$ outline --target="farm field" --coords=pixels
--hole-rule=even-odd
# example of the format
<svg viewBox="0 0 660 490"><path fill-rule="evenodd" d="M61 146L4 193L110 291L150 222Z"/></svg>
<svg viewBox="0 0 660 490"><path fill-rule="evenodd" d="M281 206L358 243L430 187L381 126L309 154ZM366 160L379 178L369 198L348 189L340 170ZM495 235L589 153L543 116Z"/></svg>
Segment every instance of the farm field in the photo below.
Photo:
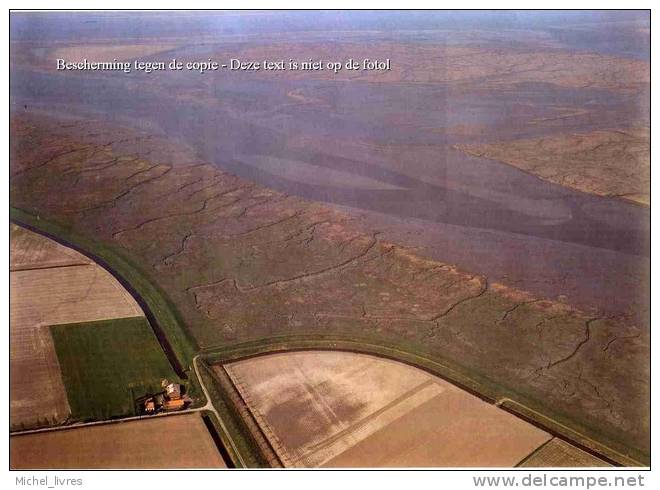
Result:
<svg viewBox="0 0 660 490"><path fill-rule="evenodd" d="M42 236L14 224L10 224L10 271L48 268L81 265L89 265L93 263L90 259L72 249L63 246Z"/></svg>
<svg viewBox="0 0 660 490"><path fill-rule="evenodd" d="M25 428L62 422L69 417L70 410L60 372L60 368L49 329L51 325L142 315L141 310L132 298L110 274L81 255L46 238L16 226L11 226L10 234L10 424L13 429Z"/></svg>
<svg viewBox="0 0 660 490"><path fill-rule="evenodd" d="M140 396L161 391L161 379L179 382L145 317L136 317L52 326L51 330L73 419L82 420L90 419L101 420L116 416L136 415L133 401Z"/></svg>
<svg viewBox="0 0 660 490"><path fill-rule="evenodd" d="M360 354L323 351L308 351L264 356L215 367L226 370L283 463L287 467L446 467L484 466L501 467L513 466L551 438L549 434L487 403L447 382L404 364Z"/></svg>
<svg viewBox="0 0 660 490"><path fill-rule="evenodd" d="M10 437L10 468L15 469L97 469L131 468L152 469L181 468L222 468L226 466L199 414L194 414L160 417L136 421L113 423L73 429L14 436Z"/></svg>
<svg viewBox="0 0 660 490"><path fill-rule="evenodd" d="M532 454L518 466L523 467L606 467L611 465L576 447L560 439L554 438Z"/></svg>

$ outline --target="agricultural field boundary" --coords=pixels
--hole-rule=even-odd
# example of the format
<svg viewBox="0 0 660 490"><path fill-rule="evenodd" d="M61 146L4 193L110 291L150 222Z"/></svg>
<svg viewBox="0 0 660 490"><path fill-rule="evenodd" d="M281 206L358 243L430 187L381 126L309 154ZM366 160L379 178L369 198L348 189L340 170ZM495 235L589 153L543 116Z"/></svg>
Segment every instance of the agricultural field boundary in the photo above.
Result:
<svg viewBox="0 0 660 490"><path fill-rule="evenodd" d="M203 408L194 408L180 411L159 413L152 415L145 415L133 416L86 422L79 422L63 425L10 432L10 437L17 437L25 435L42 433L66 430L73 430L81 428L103 425L116 424L135 421L148 420L155 418L170 416L176 416L188 414L196 412L204 412Z"/></svg>

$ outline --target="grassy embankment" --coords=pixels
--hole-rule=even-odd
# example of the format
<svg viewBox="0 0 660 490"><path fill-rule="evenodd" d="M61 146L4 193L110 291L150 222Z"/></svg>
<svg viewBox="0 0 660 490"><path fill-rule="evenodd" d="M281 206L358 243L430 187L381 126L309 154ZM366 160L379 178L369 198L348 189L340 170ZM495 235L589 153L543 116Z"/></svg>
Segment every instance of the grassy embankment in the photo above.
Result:
<svg viewBox="0 0 660 490"><path fill-rule="evenodd" d="M210 417L227 451L237 467L243 466L240 461L244 460L244 466L252 468L270 467L260 450L245 422L226 392L220 385L205 363L200 362L200 375L204 384L209 392L213 405L222 419L226 432L215 416L209 412ZM236 453L240 453L240 458Z"/></svg>

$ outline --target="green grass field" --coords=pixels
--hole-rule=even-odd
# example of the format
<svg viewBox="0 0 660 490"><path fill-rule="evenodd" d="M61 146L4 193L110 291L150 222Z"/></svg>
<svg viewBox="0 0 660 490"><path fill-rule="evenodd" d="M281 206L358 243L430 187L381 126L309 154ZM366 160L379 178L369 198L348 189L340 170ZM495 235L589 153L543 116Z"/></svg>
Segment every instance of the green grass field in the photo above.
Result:
<svg viewBox="0 0 660 490"><path fill-rule="evenodd" d="M160 346L150 326L144 317L136 317L53 326L51 330L73 418L77 420L98 420L121 416L134 415L134 399L145 394L160 391L160 383L163 378L173 381L179 381Z"/></svg>

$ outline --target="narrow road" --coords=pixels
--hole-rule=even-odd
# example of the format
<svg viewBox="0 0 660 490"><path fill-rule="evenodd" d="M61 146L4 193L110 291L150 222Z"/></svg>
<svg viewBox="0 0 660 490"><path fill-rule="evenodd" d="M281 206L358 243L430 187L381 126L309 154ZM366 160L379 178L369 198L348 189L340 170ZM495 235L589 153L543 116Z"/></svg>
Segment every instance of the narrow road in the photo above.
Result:
<svg viewBox="0 0 660 490"><path fill-rule="evenodd" d="M174 412L167 412L151 415L144 415L134 416L117 419L80 423L51 427L10 432L10 436L14 436L65 430L75 429L93 426L113 424L141 420L149 420L160 417L183 415L207 410L206 405L205 407L188 409Z"/></svg>
<svg viewBox="0 0 660 490"><path fill-rule="evenodd" d="M247 467L240 452L238 450L235 443L225 425L222 418L213 405L211 401L211 398L199 372L198 363L199 354L193 358L193 366L199 383L207 402L206 402L205 406L197 410L207 410L212 412L216 417L220 425L231 445L234 453L244 468Z"/></svg>

